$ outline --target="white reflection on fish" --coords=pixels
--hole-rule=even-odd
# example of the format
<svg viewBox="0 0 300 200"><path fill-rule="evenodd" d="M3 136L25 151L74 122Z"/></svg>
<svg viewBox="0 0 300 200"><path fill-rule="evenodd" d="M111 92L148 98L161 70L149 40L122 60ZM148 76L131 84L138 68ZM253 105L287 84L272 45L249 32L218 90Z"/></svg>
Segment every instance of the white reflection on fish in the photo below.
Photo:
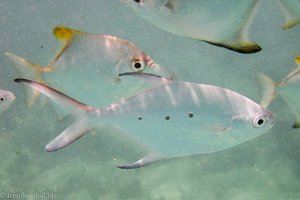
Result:
<svg viewBox="0 0 300 200"><path fill-rule="evenodd" d="M300 89L299 91L300 85L300 56L297 56L295 59L296 64L298 64L298 67L286 76L281 82L277 83L276 83L270 78L263 74L258 74L258 77L260 81L263 88L263 95L261 104L265 107L269 106L274 99L279 93L281 97L282 97L291 109L292 112L295 116L295 121L293 127L294 128L300 128Z"/></svg>
<svg viewBox="0 0 300 200"><path fill-rule="evenodd" d="M269 130L274 124L273 114L258 104L247 98L237 93L227 89L216 86L177 81L173 81L153 75L141 73L127 73L122 75L134 79L137 77L144 79L154 79L158 82L162 82L161 86L147 90L113 104L107 108L101 109L88 106L77 101L61 93L42 84L28 80L18 79L15 81L24 84L42 93L64 108L72 112L76 121L46 146L47 151L51 152L63 148L96 127L105 124L113 125L124 131L130 137L135 140L147 149L149 153L141 159L130 164L118 166L121 168L136 168L144 166L163 159L220 151L237 145L260 135ZM97 98L101 99L101 95Z"/></svg>
<svg viewBox="0 0 300 200"><path fill-rule="evenodd" d="M14 94L12 92L5 90L1 90L0 88L0 113L1 113L9 108L10 106L13 102L15 98Z"/></svg>
<svg viewBox="0 0 300 200"><path fill-rule="evenodd" d="M131 95L144 87L144 83L140 81L124 82L117 75L125 72L147 72L166 77L173 77L173 74L154 62L148 55L132 43L126 40L112 36L87 33L63 27L56 27L53 32L55 36L61 43L61 48L47 67L44 67L30 62L25 59L11 53L5 53L14 65L19 73L20 77L29 79L45 83L83 102L92 106L99 107L107 106L112 102L116 101L125 96ZM38 91L27 90L28 104L32 105L35 101L38 95ZM96 97L102 96L101 100Z"/></svg>
<svg viewBox="0 0 300 200"><path fill-rule="evenodd" d="M223 47L242 53L253 53L261 50L260 46L248 38L249 28L256 11L258 0L232 0L228 1L210 0L138 0L121 0L124 2L136 12L140 17L166 31L193 39L208 42L208 43Z"/></svg>

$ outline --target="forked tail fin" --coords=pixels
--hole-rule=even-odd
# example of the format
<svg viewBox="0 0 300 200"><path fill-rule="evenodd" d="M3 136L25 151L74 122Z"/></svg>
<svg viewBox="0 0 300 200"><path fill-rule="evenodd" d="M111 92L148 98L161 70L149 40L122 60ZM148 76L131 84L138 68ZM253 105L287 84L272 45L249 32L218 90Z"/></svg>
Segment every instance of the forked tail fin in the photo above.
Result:
<svg viewBox="0 0 300 200"><path fill-rule="evenodd" d="M39 65L32 63L24 58L21 57L9 52L5 52L5 54L9 59L10 61L14 66L18 73L20 77L40 82L44 82L43 78L42 77L42 73L48 68L45 68ZM27 100L27 106L30 107L32 106L38 97L39 96L39 92L28 87L28 88L25 89Z"/></svg>
<svg viewBox="0 0 300 200"><path fill-rule="evenodd" d="M97 111L97 109L86 105L58 91L54 89L40 83L33 81L25 79L15 79L15 83L16 82L26 85L35 90L41 93L46 96L64 109L68 110L69 112L73 114L75 118L75 122L69 126L69 127L53 140L48 144L46 146L46 151L50 152L58 150L72 143L82 136L90 130L94 128L89 122L88 117L89 112Z"/></svg>

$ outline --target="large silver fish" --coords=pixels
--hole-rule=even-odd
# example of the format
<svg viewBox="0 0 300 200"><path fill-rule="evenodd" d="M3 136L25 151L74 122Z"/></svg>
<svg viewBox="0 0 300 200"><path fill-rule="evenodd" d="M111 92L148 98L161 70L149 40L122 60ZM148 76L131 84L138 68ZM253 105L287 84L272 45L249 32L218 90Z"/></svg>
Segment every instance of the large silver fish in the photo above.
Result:
<svg viewBox="0 0 300 200"><path fill-rule="evenodd" d="M15 98L14 94L12 92L5 90L1 90L0 88L0 113L1 113L9 108L10 106L13 102Z"/></svg>
<svg viewBox="0 0 300 200"><path fill-rule="evenodd" d="M161 82L161 86L144 91L133 96L122 100L104 109L100 109L88 106L58 91L39 83L23 79L16 79L15 81L28 86L42 93L61 106L74 114L75 122L47 145L46 150L50 152L60 149L70 144L82 136L87 132L99 126L106 124L113 125L124 131L131 137L147 149L149 153L139 160L130 164L118 166L121 168L134 168L141 167L162 159L220 151L237 145L260 135L269 130L274 124L273 114L256 103L249 99L233 91L216 86L177 81L172 81L159 77L147 74L126 73L128 78L137 76L141 78L149 78L154 79L158 82ZM101 99L100 95L97 99Z"/></svg>
<svg viewBox="0 0 300 200"><path fill-rule="evenodd" d="M228 1L212 0L121 0L132 8L136 13L147 21L166 31L179 35L206 42L242 53L253 53L261 50L260 46L248 38L248 30L257 7L258 0L232 0Z"/></svg>
<svg viewBox="0 0 300 200"><path fill-rule="evenodd" d="M295 121L293 127L294 128L300 128L300 56L297 56L295 59L296 64L298 64L298 67L286 76L281 82L275 83L272 79L267 76L263 74L258 74L259 79L263 88L263 95L261 104L265 107L269 106L269 105L274 99L277 95L278 94L282 97L289 106L291 109L292 113L294 113L295 117Z"/></svg>
<svg viewBox="0 0 300 200"><path fill-rule="evenodd" d="M48 66L44 67L33 63L12 53L5 53L9 60L13 63L21 77L45 83L64 92L73 97L92 106L99 107L107 106L123 97L131 95L144 87L143 81L122 81L117 74L127 72L147 72L166 77L173 77L172 73L157 64L145 53L131 42L123 39L107 35L92 34L63 27L56 27L53 32L55 36L61 43L61 47ZM28 104L32 105L38 96L38 92L27 89ZM96 97L102 96L101 100Z"/></svg>

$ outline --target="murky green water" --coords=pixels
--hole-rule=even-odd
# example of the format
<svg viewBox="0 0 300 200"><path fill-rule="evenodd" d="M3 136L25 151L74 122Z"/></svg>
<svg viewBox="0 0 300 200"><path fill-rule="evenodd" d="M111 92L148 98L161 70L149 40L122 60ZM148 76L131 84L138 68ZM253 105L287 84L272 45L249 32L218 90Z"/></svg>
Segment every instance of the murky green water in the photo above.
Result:
<svg viewBox="0 0 300 200"><path fill-rule="evenodd" d="M87 135L65 149L50 154L45 151L44 146L70 123L71 118L59 122L48 103L44 106L38 104L30 109L26 109L24 89L12 80L18 77L17 73L4 56L5 51L17 53L37 63L46 65L57 49L58 43L52 35L53 26L61 25L93 33L108 34L131 40L147 53L158 63L169 68L176 74L178 79L221 86L234 90L256 101L260 101L260 89L255 72L262 72L278 81L295 68L294 57L300 53L300 25L290 30L282 30L283 14L272 1L263 1L249 33L250 37L264 48L260 53L244 55L170 34L162 31L142 20L120 1L88 0L51 0L47 1L29 0L0 0L0 88L13 91L17 97L13 105L0 116L0 195L0 199L20 199L26 195L27 199L34 199L34 196L62 199L162 199L249 200L300 199L300 130L292 129L293 117L289 109L282 99L278 98L269 108L276 116L276 124L274 128L260 137L228 150L206 155L199 155L164 161L138 170L120 170L115 165L132 161L142 155L132 142L122 137L122 133L110 127L105 127L101 130Z"/></svg>

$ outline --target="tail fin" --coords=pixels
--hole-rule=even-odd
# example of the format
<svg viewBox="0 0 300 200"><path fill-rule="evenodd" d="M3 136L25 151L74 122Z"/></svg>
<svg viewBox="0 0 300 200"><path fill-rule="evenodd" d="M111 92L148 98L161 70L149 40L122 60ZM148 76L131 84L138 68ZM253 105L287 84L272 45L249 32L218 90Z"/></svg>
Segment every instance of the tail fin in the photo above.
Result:
<svg viewBox="0 0 300 200"><path fill-rule="evenodd" d="M75 116L75 122L71 125L64 131L47 145L46 146L46 151L50 152L58 150L72 143L82 136L86 133L93 128L88 122L88 113L92 111L96 111L97 109L88 106L52 88L46 86L37 82L25 79L15 79L15 83L16 82L26 85L48 97L63 108L67 110Z"/></svg>
<svg viewBox="0 0 300 200"><path fill-rule="evenodd" d="M24 58L18 56L14 54L9 52L5 52L5 54L9 59L14 66L17 71L22 78L26 78L40 82L44 82L42 76L43 70L44 72L46 68L41 67L40 65L34 64ZM36 90L32 90L31 88L26 88L25 90L27 98L27 106L30 107L32 106L38 97L40 93Z"/></svg>
<svg viewBox="0 0 300 200"><path fill-rule="evenodd" d="M274 81L272 79L265 75L261 73L258 73L257 76L262 87L263 88L262 95L261 103L259 104L265 108L269 106L269 105L275 97L276 95L275 89L276 91L276 85Z"/></svg>

